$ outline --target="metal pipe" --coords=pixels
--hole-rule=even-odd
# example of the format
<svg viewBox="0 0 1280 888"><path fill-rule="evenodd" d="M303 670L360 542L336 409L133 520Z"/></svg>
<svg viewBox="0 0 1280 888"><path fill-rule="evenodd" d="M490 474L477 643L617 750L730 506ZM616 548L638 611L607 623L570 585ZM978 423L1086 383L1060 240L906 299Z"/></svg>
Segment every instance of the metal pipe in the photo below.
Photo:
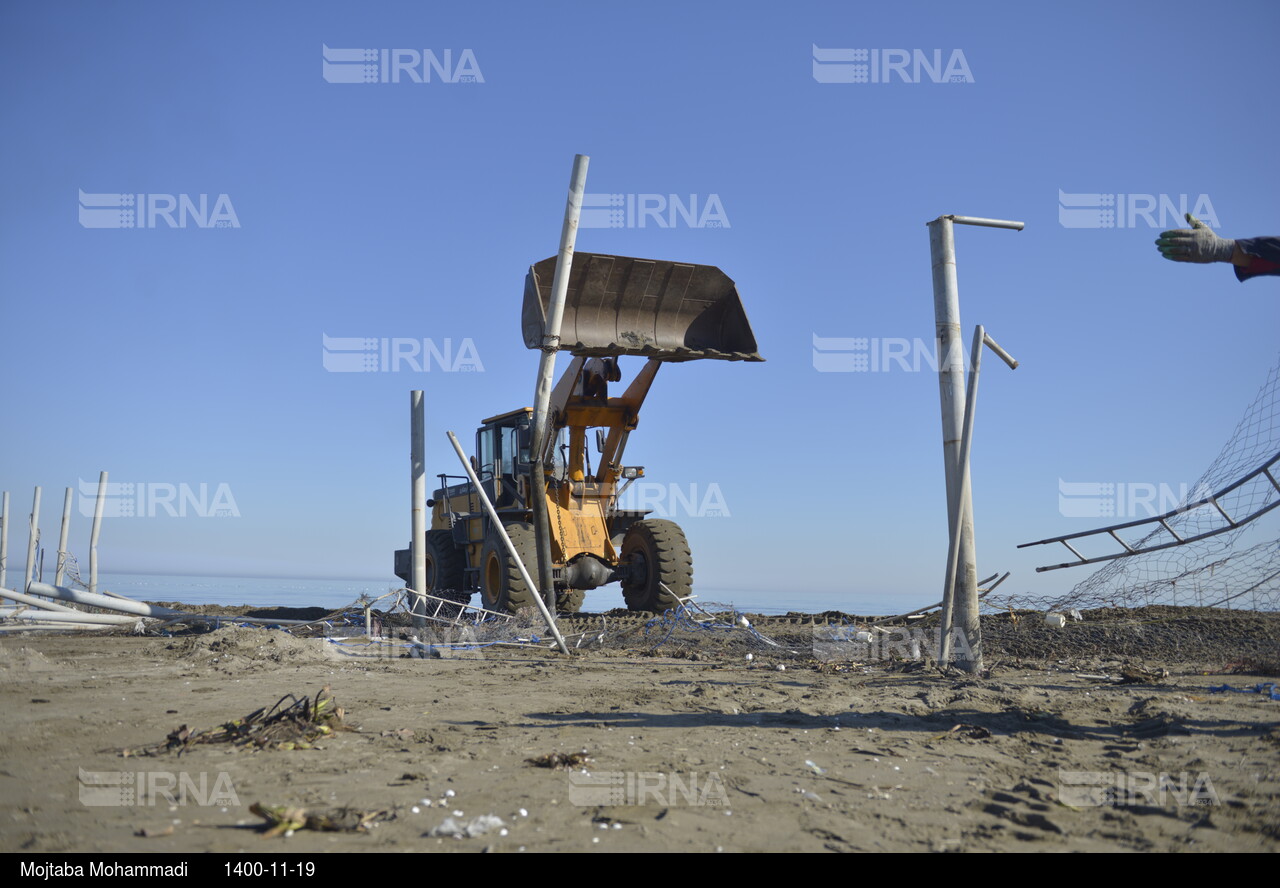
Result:
<svg viewBox="0 0 1280 888"><path fill-rule="evenodd" d="M24 604L45 609L66 612L80 612L70 607L13 590L0 588L0 598L7 599Z"/></svg>
<svg viewBox="0 0 1280 888"><path fill-rule="evenodd" d="M979 324L975 329L971 353L971 365L966 393L965 408L959 457L959 503L970 503L969 524L967 530L969 540L973 540L970 481L970 458L977 390L985 331ZM949 547L942 610L942 631L939 658L944 667L950 660L955 607L955 586L959 557L961 534L952 534ZM963 520L962 516L952 514L950 524L954 527ZM975 591L977 586L975 565Z"/></svg>
<svg viewBox="0 0 1280 888"><path fill-rule="evenodd" d="M94 607L140 616L157 617L188 616L178 611L121 598L114 598L99 594L36 582L32 582L29 591L33 594Z"/></svg>
<svg viewBox="0 0 1280 888"><path fill-rule="evenodd" d="M943 216L929 224L932 266L940 393L948 515L949 549L956 547L959 553L954 595L944 586L944 600L951 597L953 625L960 625L973 656L957 663L965 672L976 673L981 669L980 647L973 647L978 636L975 545L972 534L972 505L961 498L960 444L963 436L963 418L965 406L963 347L961 343L954 237L951 217Z"/></svg>
<svg viewBox="0 0 1280 888"><path fill-rule="evenodd" d="M190 614L180 611L148 604L121 597L115 597L36 582L32 582L30 591L34 594L132 615L157 618L178 618L182 621L239 622L266 625L307 625L325 622L325 620L305 620L227 615L212 615ZM0 597L19 599L10 594L8 590L0 590ZM51 608L55 606L48 602L38 602L40 606Z"/></svg>
<svg viewBox="0 0 1280 888"><path fill-rule="evenodd" d="M0 619L16 620L30 622L42 622L76 624L123 625L136 624L138 618L134 616L38 610L0 608Z"/></svg>
<svg viewBox="0 0 1280 888"><path fill-rule="evenodd" d="M1024 222L955 215L939 217L947 219L954 223L977 226L1019 230L1023 230L1025 226Z"/></svg>
<svg viewBox="0 0 1280 888"><path fill-rule="evenodd" d="M563 221L558 255L541 347L541 353L535 391L531 436L530 495L538 558L539 585L535 587L547 603L554 604L555 599L550 544L550 522L545 500L546 480L544 465L538 457L543 451L548 433L549 420L548 411L565 303L589 160L586 155L575 155Z"/></svg>
<svg viewBox="0 0 1280 888"><path fill-rule="evenodd" d="M100 527L105 501L108 472L104 470L100 474L99 484L96 496L94 514L91 531L89 558L90 577L88 587L90 593L96 592L97 588L98 567L97 550Z"/></svg>
<svg viewBox="0 0 1280 888"><path fill-rule="evenodd" d="M983 340L986 345L1012 369L1017 369L1019 362L1010 356L1004 349L999 346L989 334L984 333Z"/></svg>
<svg viewBox="0 0 1280 888"><path fill-rule="evenodd" d="M34 490L33 505L30 517L29 538L24 584L24 591L31 585L34 574L36 554L38 543L38 520L41 496L41 489L38 485Z"/></svg>
<svg viewBox="0 0 1280 888"><path fill-rule="evenodd" d="M6 585L6 579L8 555L8 533L10 520L9 491L4 491L0 500L0 589Z"/></svg>
<svg viewBox="0 0 1280 888"><path fill-rule="evenodd" d="M531 576L515 548L488 496L483 489L475 472L466 457L454 433L450 430L447 435L466 473L492 524L517 567L523 580L529 589L536 589ZM540 595L534 594L533 599L557 644L562 653L569 654L567 646L557 627L553 617Z"/></svg>
<svg viewBox="0 0 1280 888"><path fill-rule="evenodd" d="M57 556L57 563L55 575L55 585L62 585L63 583L68 555L67 545L73 493L72 488L67 487L65 491L64 503Z"/></svg>
<svg viewBox="0 0 1280 888"><path fill-rule="evenodd" d="M426 575L425 552L426 527L425 510L426 491L425 460L425 427L423 390L412 390L411 395L411 579L410 590L413 596L410 607L414 629L422 630L426 628L425 611Z"/></svg>

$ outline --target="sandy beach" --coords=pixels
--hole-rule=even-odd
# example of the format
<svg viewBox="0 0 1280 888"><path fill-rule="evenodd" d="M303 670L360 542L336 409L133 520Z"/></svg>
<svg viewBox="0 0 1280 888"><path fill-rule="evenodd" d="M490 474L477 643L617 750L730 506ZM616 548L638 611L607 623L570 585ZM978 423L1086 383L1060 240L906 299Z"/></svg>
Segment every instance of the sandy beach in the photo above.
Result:
<svg viewBox="0 0 1280 888"><path fill-rule="evenodd" d="M0 691L7 716L0 749L0 850L25 853L196 851L786 852L855 851L1272 851L1280 849L1280 702L1252 689L1278 677L1263 670L1280 643L1280 618L1273 614L1199 615L1158 608L1159 613L1086 614L1086 621L1059 631L1000 615L984 618L990 676L945 675L928 661L885 657L870 663L797 651L803 624L781 643L793 655L744 654L736 642L699 645L645 635L564 655L543 649L500 645L424 658L354 656L364 649L259 628L230 627L179 637L11 634L0 640ZM178 755L163 749L172 733L207 733L289 695L313 699L326 687L342 717L330 732L291 748L194 742ZM311 826L265 834L254 805L311 817Z"/></svg>

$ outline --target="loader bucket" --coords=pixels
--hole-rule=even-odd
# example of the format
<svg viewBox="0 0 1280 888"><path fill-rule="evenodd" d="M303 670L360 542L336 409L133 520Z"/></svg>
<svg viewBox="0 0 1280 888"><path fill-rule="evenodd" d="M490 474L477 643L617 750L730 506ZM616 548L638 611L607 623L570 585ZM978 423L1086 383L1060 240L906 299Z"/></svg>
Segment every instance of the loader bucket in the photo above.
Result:
<svg viewBox="0 0 1280 888"><path fill-rule="evenodd" d="M560 348L578 356L636 355L674 362L701 359L763 362L733 280L715 266L577 252L573 257L560 336ZM541 348L557 259L553 256L532 266L526 279L522 319L524 340L529 349Z"/></svg>

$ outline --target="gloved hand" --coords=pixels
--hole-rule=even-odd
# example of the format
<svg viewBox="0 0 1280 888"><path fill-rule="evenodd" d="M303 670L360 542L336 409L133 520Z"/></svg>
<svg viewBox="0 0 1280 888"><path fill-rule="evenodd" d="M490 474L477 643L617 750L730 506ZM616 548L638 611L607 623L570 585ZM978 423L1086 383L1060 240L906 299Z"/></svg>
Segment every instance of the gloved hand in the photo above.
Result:
<svg viewBox="0 0 1280 888"><path fill-rule="evenodd" d="M1235 249L1235 241L1219 237L1205 224L1186 212L1185 217L1192 229L1165 230L1155 242L1164 258L1176 261L1199 263L1230 262Z"/></svg>

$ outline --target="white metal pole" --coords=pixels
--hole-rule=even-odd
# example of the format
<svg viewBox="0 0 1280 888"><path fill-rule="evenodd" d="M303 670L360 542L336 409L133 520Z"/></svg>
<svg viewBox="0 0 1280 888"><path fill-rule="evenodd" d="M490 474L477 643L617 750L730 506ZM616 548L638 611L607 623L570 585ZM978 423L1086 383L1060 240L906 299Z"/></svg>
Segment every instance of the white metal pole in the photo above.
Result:
<svg viewBox="0 0 1280 888"><path fill-rule="evenodd" d="M30 517L28 549L23 592L29 587L34 577L35 564L38 542L38 525L41 494L41 489L38 485L34 490L32 511Z"/></svg>
<svg viewBox="0 0 1280 888"><path fill-rule="evenodd" d="M30 594L42 596L139 616L158 617L182 616L182 612L131 600L41 583L33 582L30 589Z"/></svg>
<svg viewBox="0 0 1280 888"><path fill-rule="evenodd" d="M9 505L9 491L4 491L0 500L0 589L6 585L6 579L8 555L8 533L11 515Z"/></svg>
<svg viewBox="0 0 1280 888"><path fill-rule="evenodd" d="M79 612L72 608L61 604L12 590L0 588L0 598L7 599L34 607L63 612Z"/></svg>
<svg viewBox="0 0 1280 888"><path fill-rule="evenodd" d="M94 514L91 531L89 554L89 564L90 576L88 587L90 592L97 592L98 566L98 544L100 528L104 507L107 486L108 472L104 470L100 472L100 477L95 502Z"/></svg>
<svg viewBox="0 0 1280 888"><path fill-rule="evenodd" d="M453 432L449 430L448 437L464 468L472 485L485 509L494 528L498 533L504 545L519 570L522 579L530 590L536 590L536 585L510 539L495 509L481 486L478 478ZM557 644L562 653L569 654L567 646L557 627L553 616L539 594L533 594L533 599Z"/></svg>
<svg viewBox="0 0 1280 888"><path fill-rule="evenodd" d="M954 595L944 587L944 602L949 602L954 621L961 627L973 656L957 662L966 672L975 673L981 669L981 650L975 609L971 615L967 607L970 595L976 600L976 556L973 538L971 505L961 500L961 475L959 455L965 405L963 348L961 342L954 236L952 218L944 216L929 223L933 276L934 300L948 513L949 549L958 548L959 560ZM944 639L950 627L944 626Z"/></svg>
<svg viewBox="0 0 1280 888"><path fill-rule="evenodd" d="M541 457L549 432L548 412L561 328L589 161L587 155L575 155L563 221L557 261L543 334L539 367L535 390L531 438L530 496L538 559L539 586L530 587L539 591L545 602L554 603L549 524L545 495L545 474Z"/></svg>
<svg viewBox="0 0 1280 888"><path fill-rule="evenodd" d="M55 576L55 585L63 585L68 555L67 545L73 493L72 488L68 486L65 491L64 504L60 533ZM0 585L3 585L3 581L0 577Z"/></svg>
<svg viewBox="0 0 1280 888"><path fill-rule="evenodd" d="M136 624L138 618L134 616L39 610L27 609L0 612L0 617L11 620L45 623L73 623L103 625L125 625Z"/></svg>
<svg viewBox="0 0 1280 888"><path fill-rule="evenodd" d="M411 579L410 590L413 596L410 605L414 628L420 630L426 627L425 614L426 575L425 554L426 526L425 511L426 507L424 390L412 390L411 395Z"/></svg>

